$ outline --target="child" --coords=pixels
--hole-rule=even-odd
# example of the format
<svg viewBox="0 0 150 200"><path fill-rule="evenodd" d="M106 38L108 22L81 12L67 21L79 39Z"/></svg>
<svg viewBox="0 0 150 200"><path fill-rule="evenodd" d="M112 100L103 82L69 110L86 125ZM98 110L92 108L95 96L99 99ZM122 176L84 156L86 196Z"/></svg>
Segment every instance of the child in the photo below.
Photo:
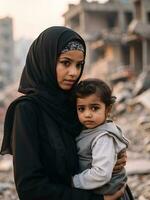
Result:
<svg viewBox="0 0 150 200"><path fill-rule="evenodd" d="M80 121L84 128L80 134L76 139L79 158L80 172L73 177L73 183L74 187L82 189L94 190L96 193L107 194L111 194L119 188L127 181L126 173L124 169L118 173L113 173L113 168L117 159L117 154L124 149L128 148L128 141L123 135L121 130L113 121L107 120L113 104L116 98L112 95L112 91L106 83L101 80L97 79L85 79L79 83L76 89L76 102L78 117ZM130 199L128 198L122 198L125 199Z"/></svg>

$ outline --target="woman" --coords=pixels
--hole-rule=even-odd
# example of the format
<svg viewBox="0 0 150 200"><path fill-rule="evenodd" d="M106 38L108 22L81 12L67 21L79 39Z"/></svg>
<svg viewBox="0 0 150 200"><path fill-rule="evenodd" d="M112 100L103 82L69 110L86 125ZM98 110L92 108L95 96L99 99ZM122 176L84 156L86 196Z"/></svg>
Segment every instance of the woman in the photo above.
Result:
<svg viewBox="0 0 150 200"><path fill-rule="evenodd" d="M14 175L16 187L20 200L95 200L114 200L122 195L122 190L111 196L107 196L97 195L90 191L83 190L72 188L72 182L71 177L77 172L78 166L78 160L75 143L75 137L80 131L80 126L76 118L75 105L71 102L70 97L71 93L82 74L84 64L86 49L83 39L74 31L65 27L51 27L42 32L36 40L32 44L28 53L25 65L20 82L19 91L25 95L15 100L8 108L5 120L4 131L4 137L2 147L1 154L9 153L13 155Z"/></svg>

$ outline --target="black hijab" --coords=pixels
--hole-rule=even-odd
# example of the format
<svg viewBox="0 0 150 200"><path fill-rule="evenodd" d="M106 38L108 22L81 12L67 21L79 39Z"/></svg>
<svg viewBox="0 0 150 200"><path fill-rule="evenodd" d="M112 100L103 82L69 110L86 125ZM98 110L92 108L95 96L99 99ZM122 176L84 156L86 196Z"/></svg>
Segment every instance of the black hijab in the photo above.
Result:
<svg viewBox="0 0 150 200"><path fill-rule="evenodd" d="M27 56L26 63L24 69L22 73L21 79L18 91L26 95L20 97L10 104L6 114L4 126L4 136L1 150L1 154L9 153L12 154L11 145L11 141L13 121L15 107L19 101L25 100L24 99L32 101L37 104L39 109L44 110L48 116L54 119L59 125L65 134L76 136L80 131L81 127L77 119L75 104L70 99L71 94L74 89L74 86L71 90L67 91L62 90L58 85L56 75L56 69L57 59L66 45L71 41L77 41L81 43L86 51L85 43L83 39L75 32L71 29L61 26L55 26L49 28L42 32L36 40L32 44L30 48ZM82 74L83 68L80 75L77 81L77 83Z"/></svg>

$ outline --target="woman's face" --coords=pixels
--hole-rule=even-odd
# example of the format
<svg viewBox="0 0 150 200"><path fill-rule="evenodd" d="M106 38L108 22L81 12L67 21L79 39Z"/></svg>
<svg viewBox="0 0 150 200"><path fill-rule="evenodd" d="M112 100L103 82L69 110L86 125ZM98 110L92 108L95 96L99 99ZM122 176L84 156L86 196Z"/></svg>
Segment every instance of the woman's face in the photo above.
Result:
<svg viewBox="0 0 150 200"><path fill-rule="evenodd" d="M61 54L58 59L56 69L57 81L60 88L64 90L70 90L73 86L76 81L79 77L82 70L82 68L84 64L84 55L82 51L76 50L72 50Z"/></svg>

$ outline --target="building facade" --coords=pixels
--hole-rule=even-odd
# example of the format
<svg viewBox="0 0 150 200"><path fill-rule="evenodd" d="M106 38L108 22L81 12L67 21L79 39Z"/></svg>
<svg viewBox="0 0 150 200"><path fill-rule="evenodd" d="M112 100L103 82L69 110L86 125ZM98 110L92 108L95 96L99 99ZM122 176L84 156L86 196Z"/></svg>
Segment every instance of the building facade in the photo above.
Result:
<svg viewBox="0 0 150 200"><path fill-rule="evenodd" d="M134 10L134 17L128 28L128 32L127 36L125 36L124 40L127 42L130 48L130 65L133 69L135 71L136 75L140 74L141 72L150 70L150 24L150 1L148 0L133 0Z"/></svg>
<svg viewBox="0 0 150 200"><path fill-rule="evenodd" d="M12 18L8 17L4 17L6 18L0 18L0 88L4 88L3 87L11 82L12 82L13 77L14 59L14 48L13 31L13 23Z"/></svg>
<svg viewBox="0 0 150 200"><path fill-rule="evenodd" d="M128 25L129 25L133 17L133 4L128 0L110 0L103 4L96 1L89 2L85 0L81 0L78 5L70 4L68 10L64 15L65 23L66 26L70 27L78 32L82 35L86 42L87 48L87 57L86 62L87 66L86 68L88 72L93 64L98 60L103 59L107 60L107 71L114 71L114 67L118 67L130 64L129 63L129 51L128 44L124 44L122 41L122 37L124 33L126 33Z"/></svg>

